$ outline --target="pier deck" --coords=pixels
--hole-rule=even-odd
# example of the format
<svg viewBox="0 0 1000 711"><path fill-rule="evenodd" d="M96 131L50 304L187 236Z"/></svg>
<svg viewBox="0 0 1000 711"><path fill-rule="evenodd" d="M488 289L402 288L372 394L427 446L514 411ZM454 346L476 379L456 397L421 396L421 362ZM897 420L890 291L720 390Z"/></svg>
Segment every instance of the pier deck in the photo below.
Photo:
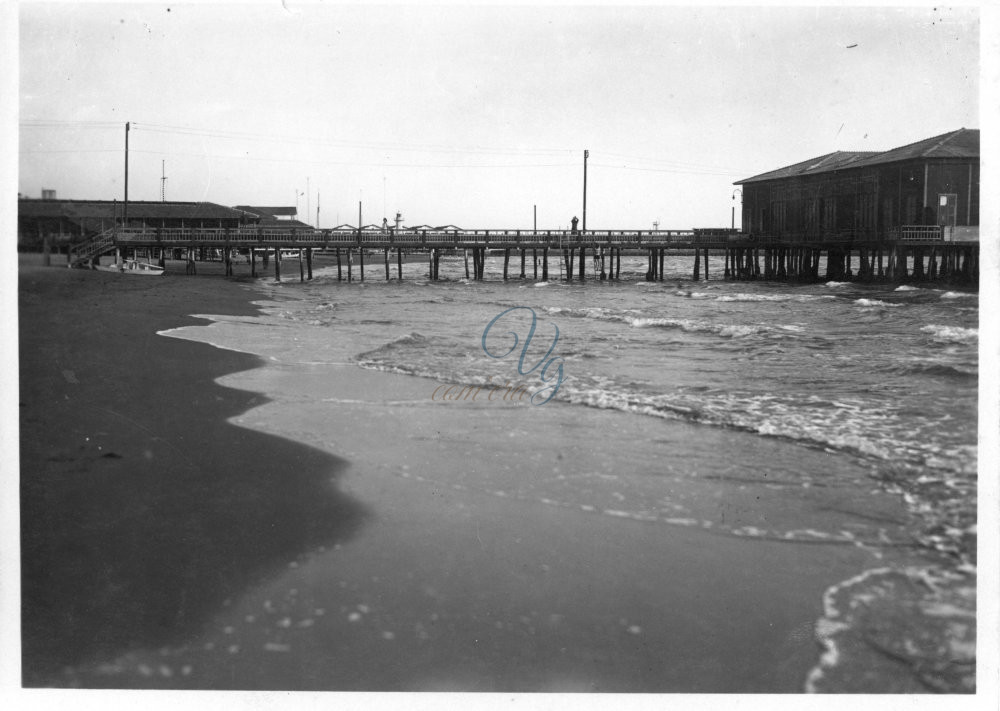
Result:
<svg viewBox="0 0 1000 711"><path fill-rule="evenodd" d="M439 256L448 251L462 251L473 258L472 279L483 279L487 251L504 253L504 279L508 278L510 251L522 252L520 277L524 277L524 255L529 249L543 260L542 278L547 280L550 255L565 262L567 278L585 278L587 252L598 261L594 277L617 279L622 252L648 254L647 280L663 280L663 259L669 252L694 255L693 279L708 277L708 253L725 253L725 279L797 280L866 278L977 281L978 275L979 241L952 241L943 239L945 232L933 226L901 226L884 236L837 233L803 236L750 235L725 229L659 230L529 230L507 229L282 229L249 226L237 228L114 228L77 247L68 260L72 266L110 252L143 248L159 250L187 250L191 272L194 268L194 250L221 249L231 275L230 261L234 250L249 254L252 273L256 275L255 256L261 256L266 267L273 252L276 278L280 278L281 250L295 249L305 253L310 279L313 250L335 251L340 272L342 251L347 260L348 280L353 280L353 261L357 255L363 281L365 253L385 253L385 279L390 279L389 254L397 251L397 277L402 278L402 253L428 253L430 279L437 278ZM826 274L819 274L820 256L826 256ZM851 261L856 254L857 270Z"/></svg>

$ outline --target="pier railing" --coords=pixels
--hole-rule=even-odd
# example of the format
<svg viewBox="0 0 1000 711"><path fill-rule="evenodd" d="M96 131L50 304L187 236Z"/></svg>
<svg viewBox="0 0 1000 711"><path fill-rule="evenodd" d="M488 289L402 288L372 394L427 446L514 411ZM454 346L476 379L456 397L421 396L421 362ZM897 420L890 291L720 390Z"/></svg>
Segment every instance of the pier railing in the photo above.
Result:
<svg viewBox="0 0 1000 711"><path fill-rule="evenodd" d="M593 248L607 246L638 249L666 247L670 246L720 249L741 244L839 244L887 242L942 242L944 235L941 226L902 225L879 234L872 230L853 230L749 234L730 229L650 230L532 230L510 229L467 230L455 229L363 229L351 228L325 229L246 226L235 228L117 228L114 232L114 243L127 246L198 247L306 247L323 248L350 247L379 249L392 247L405 248L463 249L482 248Z"/></svg>
<svg viewBox="0 0 1000 711"><path fill-rule="evenodd" d="M699 243L721 243L732 240L739 234L729 230L591 230L585 231L500 229L474 230L392 229L387 230L357 229L283 229L248 226L237 228L118 228L115 234L117 243L170 246L223 245L228 244L237 247L264 245L399 247L476 247L534 245L553 248L584 245L647 246Z"/></svg>
<svg viewBox="0 0 1000 711"><path fill-rule="evenodd" d="M942 227L934 225L905 225L896 227L890 229L890 240L907 241L939 241L943 240Z"/></svg>

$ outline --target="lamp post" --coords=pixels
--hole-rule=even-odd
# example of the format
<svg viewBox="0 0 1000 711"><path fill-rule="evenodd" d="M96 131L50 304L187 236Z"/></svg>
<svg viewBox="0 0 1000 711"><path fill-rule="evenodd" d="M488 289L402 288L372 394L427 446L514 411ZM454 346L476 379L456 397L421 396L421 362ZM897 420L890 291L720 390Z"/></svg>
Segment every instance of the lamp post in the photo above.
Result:
<svg viewBox="0 0 1000 711"><path fill-rule="evenodd" d="M742 190L738 188L733 191L731 198L733 202L731 209L731 228L735 231L735 204L736 194L739 193L742 203Z"/></svg>

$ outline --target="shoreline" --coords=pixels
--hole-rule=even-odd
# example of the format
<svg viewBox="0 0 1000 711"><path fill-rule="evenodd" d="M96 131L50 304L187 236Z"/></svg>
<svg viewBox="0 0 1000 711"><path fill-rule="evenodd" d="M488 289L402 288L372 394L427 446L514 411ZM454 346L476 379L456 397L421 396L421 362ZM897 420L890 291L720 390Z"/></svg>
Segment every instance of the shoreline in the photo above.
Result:
<svg viewBox="0 0 1000 711"><path fill-rule="evenodd" d="M132 279L101 272L29 267L19 269L22 624L22 682L27 686L59 685L63 668L141 646L162 644L195 632L218 604L272 571L310 541L347 537L365 515L357 503L337 493L330 483L345 466L342 460L304 445L235 427L227 419L263 401L260 396L215 385L217 376L257 367L257 357L156 336L158 330L204 322L189 316L208 302L225 313L255 314L248 291L237 285L187 280L180 290L172 279ZM289 459L298 463L293 471L283 472Z"/></svg>
<svg viewBox="0 0 1000 711"><path fill-rule="evenodd" d="M607 428L620 436L619 449L664 434L662 421L633 423L622 413L562 406L540 413L543 408L443 406L436 411L426 410L426 379L340 366L322 374L269 368L267 360L210 346L215 356L201 350L202 364L230 360L249 364L197 379L247 405L220 417L243 436L280 439L290 447L338 460L337 488L359 524L322 541L301 539L274 557L268 570L211 606L166 648L148 642L92 656L99 664L62 683L107 688L143 688L514 691L800 691L821 653L811 630L823 611L823 593L833 585L880 564L862 549L726 536L682 526L663 529L646 521L568 509L550 498L497 496L490 487L500 483L521 490L545 471L584 471L595 466L592 456L582 458L588 427ZM216 291L230 289L212 282L212 298L189 278L184 301L170 306L200 313L244 315ZM426 429L473 433L451 443L466 452L444 449ZM206 322L187 316L157 325L153 332ZM692 424L675 423L666 428L679 443ZM559 458L540 465L535 453L554 446ZM507 432L523 441L524 455L495 434ZM694 480L680 483L699 495L712 489ZM333 603L316 601L338 589L351 591ZM563 441L546 443L545 427L565 434ZM333 639L350 641L338 654L327 648ZM205 348L173 337L158 339L190 348ZM275 600L287 616L268 620ZM600 450L608 473L615 452ZM434 628L435 618L450 621L447 632ZM470 640L490 638L493 649L484 649ZM311 630L296 637L281 630L291 627ZM312 506L329 491L309 493ZM165 658L172 675L156 673ZM360 629L376 619L383 629ZM317 393L336 394L333 404ZM239 449L260 455L260 446ZM264 474L255 484L270 485Z"/></svg>
<svg viewBox="0 0 1000 711"><path fill-rule="evenodd" d="M679 443L699 426L644 418L636 424L625 413L559 404L544 408L464 402L428 409L431 380L414 376L358 369L354 364L296 366L295 355L272 363L269 351L264 367L239 377L239 387L269 394L269 403L238 417L238 423L340 453L352 460L343 486L377 512L357 537L340 548L315 551L275 582L250 592L215 620L215 632L168 654L180 665L186 660L206 687L238 680L233 688L281 689L511 691L800 691L821 650L812 635L826 589L873 566L877 561L859 547L730 535L680 524L664 528L642 516L588 506L581 509L529 491L547 472L591 472L596 465L579 433L606 426L620 451L664 435L665 427ZM433 652L437 665L426 667L427 637L437 617L479 626L486 617L499 625L488 633L499 650L473 649L457 622ZM536 605L555 602L554 620L574 619L566 629L545 629L565 645L517 666L503 655L539 645ZM395 674L330 654L293 631L298 623L323 626L363 660L378 656ZM747 555L764 566L746 596L734 590L706 605L703 591L722 589ZM242 657L244 650L273 637L264 647L293 658L268 680L247 672L256 667ZM511 588L502 573L512 565L542 572L555 597L547 601L528 591ZM323 621L295 598L319 599L346 585L363 613L339 604L340 620L330 619L330 605L323 605ZM682 586L692 598L671 611L661 609L653 588L675 589L677 573L690 578ZM256 628L277 597L292 631ZM741 621L732 623L741 632L705 642L718 623L719 605ZM367 622L370 611L394 644L366 636L350 622ZM135 668L153 663L150 655L118 660L120 672L136 679ZM214 336L211 329L190 333L195 340L241 342L230 330ZM195 652L200 646L215 649L234 642L236 659ZM757 666L749 641L778 655ZM750 434L712 433L715 448L734 437L751 441ZM612 672L601 667L612 647L623 656ZM616 451L604 449L602 473L614 471ZM796 447L772 441L763 446L802 457ZM672 665L683 657L695 668L655 669L649 665ZM716 485L687 481L695 495ZM542 449L555 450L550 464L539 464ZM560 441L546 441L545 429L565 435ZM904 680L895 689L914 692L919 686ZM399 627L411 628L416 639L402 639ZM595 565L603 568L599 581L591 579ZM509 629L512 620L522 620L525 629ZM316 667L337 669L324 678ZM486 668L469 669L470 657ZM230 328L223 317L212 328ZM898 506L893 497L885 497L885 506ZM433 559L447 553L447 566ZM237 387L234 375L221 379ZM822 453L803 455L819 462Z"/></svg>

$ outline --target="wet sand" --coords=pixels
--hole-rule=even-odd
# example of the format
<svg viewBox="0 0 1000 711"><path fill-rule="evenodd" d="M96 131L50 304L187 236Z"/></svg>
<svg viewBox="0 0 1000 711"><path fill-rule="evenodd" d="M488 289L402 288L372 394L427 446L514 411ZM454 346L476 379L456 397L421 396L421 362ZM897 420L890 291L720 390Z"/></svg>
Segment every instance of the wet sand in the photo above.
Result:
<svg viewBox="0 0 1000 711"><path fill-rule="evenodd" d="M226 598L267 577L290 556L315 542L337 540L356 528L366 514L360 504L339 494L330 480L345 466L340 459L293 442L231 426L225 419L264 401L261 396L220 387L212 381L222 374L256 366L256 357L157 336L155 331L197 321L185 316L209 305L223 313L254 313L245 288L220 278L130 277L86 270L21 267L19 289L23 682L27 686L63 685L63 668L116 655L128 649L166 644L192 634Z"/></svg>
<svg viewBox="0 0 1000 711"><path fill-rule="evenodd" d="M644 520L641 512L618 511L603 498L647 480L628 476L678 465L662 452L683 452L684 462L668 485L708 522L737 518L754 530L807 528L821 516L837 516L838 492L764 487L738 481L706 481L697 477L699 458L740 455L820 471L825 454L722 430L692 436L694 425L632 419L622 413L559 405L542 407L429 401L434 382L340 366L321 370L260 368L256 358L154 333L194 322L185 313L252 314L245 289L221 279L128 280L109 273L22 271L22 510L25 605L25 682L30 685L142 688L465 691L799 692L821 653L813 634L826 588L882 563L863 546L724 535L708 527ZM899 500L873 491L868 509L848 514L848 522L878 521L890 533L908 517ZM919 691L902 676L892 692ZM580 488L593 492L593 503L578 504Z"/></svg>

